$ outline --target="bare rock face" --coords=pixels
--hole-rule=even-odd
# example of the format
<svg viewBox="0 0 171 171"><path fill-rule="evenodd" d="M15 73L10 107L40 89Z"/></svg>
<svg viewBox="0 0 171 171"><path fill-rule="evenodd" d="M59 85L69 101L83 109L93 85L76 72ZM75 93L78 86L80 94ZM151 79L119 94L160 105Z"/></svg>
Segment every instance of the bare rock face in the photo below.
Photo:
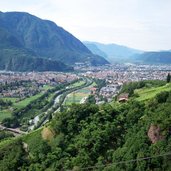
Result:
<svg viewBox="0 0 171 171"><path fill-rule="evenodd" d="M148 136L149 138L153 144L159 141L164 139L164 137L165 136L161 135L161 131L160 127L152 124L151 125L148 131Z"/></svg>

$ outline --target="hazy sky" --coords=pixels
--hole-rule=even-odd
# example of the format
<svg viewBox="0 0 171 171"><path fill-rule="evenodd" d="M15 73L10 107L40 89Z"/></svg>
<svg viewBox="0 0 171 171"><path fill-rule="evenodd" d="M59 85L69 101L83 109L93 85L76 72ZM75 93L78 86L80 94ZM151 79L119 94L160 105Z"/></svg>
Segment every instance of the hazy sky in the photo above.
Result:
<svg viewBox="0 0 171 171"><path fill-rule="evenodd" d="M54 21L57 25L61 26L68 31L81 40L95 41L105 43L115 43L132 47L144 50L164 50L171 49L171 0L0 0L0 9L2 12L11 11L25 11L44 19L48 19Z"/></svg>

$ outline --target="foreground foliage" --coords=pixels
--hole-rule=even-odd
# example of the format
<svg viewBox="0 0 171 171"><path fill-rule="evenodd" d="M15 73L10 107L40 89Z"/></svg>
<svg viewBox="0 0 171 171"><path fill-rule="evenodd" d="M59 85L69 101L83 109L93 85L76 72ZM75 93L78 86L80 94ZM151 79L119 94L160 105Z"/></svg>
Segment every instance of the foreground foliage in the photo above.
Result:
<svg viewBox="0 0 171 171"><path fill-rule="evenodd" d="M65 170L69 169L78 170L105 170L126 170L130 171L134 170L139 171L155 171L162 170L169 171L171 167L171 155L157 156L171 152L171 104L171 92L162 92L154 98L145 103L140 101L131 100L123 104L114 104L113 107L108 104L98 106L94 104L74 105L69 109L61 113L57 113L54 119L47 127L43 137L49 137L46 139L42 137L42 130L38 130L23 137L22 142L24 142L28 145L27 149L23 147L21 140L16 140L11 144L4 146L0 144L0 170L5 170L7 171L12 169L19 170ZM160 127L160 133L163 138L155 143L152 143L147 134L151 125L155 125ZM9 160L15 152L17 155L12 165ZM154 156L154 158L143 160L138 159L149 157L150 156ZM118 163L122 161L129 161L131 160L138 160L133 162ZM16 149L16 143L20 144ZM49 132L50 136L47 135Z"/></svg>

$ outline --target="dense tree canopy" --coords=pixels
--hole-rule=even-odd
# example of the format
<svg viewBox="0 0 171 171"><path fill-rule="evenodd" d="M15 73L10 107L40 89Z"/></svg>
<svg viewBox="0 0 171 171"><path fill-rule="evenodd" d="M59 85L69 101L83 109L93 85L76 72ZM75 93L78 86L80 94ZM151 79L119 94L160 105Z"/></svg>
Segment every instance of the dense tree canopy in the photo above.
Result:
<svg viewBox="0 0 171 171"><path fill-rule="evenodd" d="M171 159L169 155L164 155L171 151L171 113L170 115L171 107L171 92L162 92L147 102L142 102L132 99L125 103L121 104L115 103L111 105L109 104L105 104L100 106L93 104L74 105L60 113L56 113L56 115L45 130L40 129L23 137L21 140L27 144L28 148L27 150L21 145L15 148L17 142L15 141L9 144L11 150L8 151L8 145L6 145L5 150L0 146L1 155L0 170L8 170L12 168L24 170L75 170L80 170L84 168L88 170L114 170L118 171L123 170L149 171L153 170L155 171L162 170L169 171L171 167ZM163 138L153 143L148 136L148 131L152 124L159 128L158 132ZM18 159L15 156L15 161L11 167L9 157L16 151ZM142 158L147 158L152 156L152 159L140 160ZM122 161L131 161L129 162L119 163ZM47 139L41 138L43 137L50 137Z"/></svg>

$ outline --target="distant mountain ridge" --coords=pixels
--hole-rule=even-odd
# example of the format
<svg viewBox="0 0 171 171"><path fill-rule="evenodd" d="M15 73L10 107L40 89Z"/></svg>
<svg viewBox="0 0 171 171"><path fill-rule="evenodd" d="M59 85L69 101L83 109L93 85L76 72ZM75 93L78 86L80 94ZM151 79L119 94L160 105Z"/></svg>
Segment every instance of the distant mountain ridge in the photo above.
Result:
<svg viewBox="0 0 171 171"><path fill-rule="evenodd" d="M146 52L142 54L133 56L132 59L132 61L140 63L151 64L171 64L171 51L161 51L157 52Z"/></svg>
<svg viewBox="0 0 171 171"><path fill-rule="evenodd" d="M86 42L82 42L95 54L101 55L111 62L127 62L136 63L153 64L171 64L171 50L165 51L156 51L146 52L128 47L115 44L101 44L103 43L84 41Z"/></svg>
<svg viewBox="0 0 171 171"><path fill-rule="evenodd" d="M97 55L101 56L105 58L108 58L108 55L100 49L97 47L98 46L92 43L85 43L84 41L85 46L93 53Z"/></svg>
<svg viewBox="0 0 171 171"><path fill-rule="evenodd" d="M24 55L25 56L33 58L45 58L50 63L53 61L66 63L62 65L64 68L69 69L65 64L73 65L77 62L85 62L89 63L93 65L99 65L108 64L108 61L101 57L97 55L91 54L93 53L76 38L71 34L55 24L53 21L43 20L37 17L27 13L23 12L5 12L7 13L0 12L0 36L1 40L0 45L0 50L9 49L17 49L18 54L20 57ZM15 58L14 53L10 50L6 52L3 56L9 58ZM54 70L61 70L61 68L57 68ZM3 61L5 60L0 60Z"/></svg>
<svg viewBox="0 0 171 171"><path fill-rule="evenodd" d="M144 52L143 51L135 49L120 45L114 44L106 44L95 42L84 41L83 43L95 54L101 55L102 56L107 58L105 59L107 59L111 62L123 62L129 60L129 56L130 57L136 54L140 54ZM99 49L99 51L96 50ZM104 53L105 55L105 56L103 55ZM101 51L102 53L99 52Z"/></svg>

